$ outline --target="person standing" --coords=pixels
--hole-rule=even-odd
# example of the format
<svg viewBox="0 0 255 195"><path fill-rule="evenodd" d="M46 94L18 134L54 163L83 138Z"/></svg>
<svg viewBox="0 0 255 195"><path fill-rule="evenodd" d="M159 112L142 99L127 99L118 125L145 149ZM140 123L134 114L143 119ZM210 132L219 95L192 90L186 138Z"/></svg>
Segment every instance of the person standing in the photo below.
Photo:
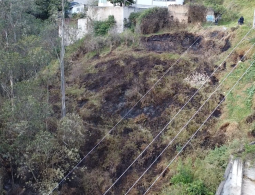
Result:
<svg viewBox="0 0 255 195"><path fill-rule="evenodd" d="M241 25L244 23L244 19L242 15L238 21L238 24Z"/></svg>

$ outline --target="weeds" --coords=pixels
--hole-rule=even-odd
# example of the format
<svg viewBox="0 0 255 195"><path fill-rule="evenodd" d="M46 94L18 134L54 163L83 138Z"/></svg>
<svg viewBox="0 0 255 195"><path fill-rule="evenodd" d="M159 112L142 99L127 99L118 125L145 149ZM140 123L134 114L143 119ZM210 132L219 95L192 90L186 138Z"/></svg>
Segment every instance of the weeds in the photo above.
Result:
<svg viewBox="0 0 255 195"><path fill-rule="evenodd" d="M114 26L116 22L113 15L109 15L107 20L105 21L95 21L93 25L94 27L94 32L96 36L103 36L107 34L110 29Z"/></svg>

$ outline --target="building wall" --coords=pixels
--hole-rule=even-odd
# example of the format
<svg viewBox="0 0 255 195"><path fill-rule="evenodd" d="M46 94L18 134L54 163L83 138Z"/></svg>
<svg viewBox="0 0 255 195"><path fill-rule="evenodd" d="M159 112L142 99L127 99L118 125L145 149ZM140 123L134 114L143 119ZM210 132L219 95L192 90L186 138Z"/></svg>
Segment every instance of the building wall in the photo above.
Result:
<svg viewBox="0 0 255 195"><path fill-rule="evenodd" d="M98 1L99 0L74 0L72 1L77 2L81 4L88 5L97 5Z"/></svg>
<svg viewBox="0 0 255 195"><path fill-rule="evenodd" d="M206 20L208 22L215 22L215 18L214 11L213 10L209 10L207 11Z"/></svg>
<svg viewBox="0 0 255 195"><path fill-rule="evenodd" d="M157 6L162 7L166 7L170 5L183 5L184 1L185 0L137 0L136 2L136 6L139 7L155 7Z"/></svg>
<svg viewBox="0 0 255 195"><path fill-rule="evenodd" d="M100 21L108 19L109 14L110 15L113 15L116 21L116 31L119 33L123 32L124 28L124 18L128 18L131 13L134 12L139 11L134 7L115 7L111 6L107 7L92 7L92 6L88 8L87 15L89 19L93 20Z"/></svg>
<svg viewBox="0 0 255 195"><path fill-rule="evenodd" d="M178 20L180 22L188 23L188 15L189 7L184 5L185 6L181 5L170 5L169 7L168 5L169 16L175 20Z"/></svg>
<svg viewBox="0 0 255 195"><path fill-rule="evenodd" d="M108 6L112 6L114 5L109 2L110 1L104 0L99 0L98 2L98 6L103 7Z"/></svg>
<svg viewBox="0 0 255 195"><path fill-rule="evenodd" d="M162 6L166 7L170 5L183 5L184 1L185 0L178 0L170 1L166 1L154 0L153 3L154 6Z"/></svg>
<svg viewBox="0 0 255 195"><path fill-rule="evenodd" d="M160 7L167 7L169 5L183 5L184 1L185 0L136 0L136 7L146 8L159 6ZM98 6L112 6L114 5L109 2L110 1L104 0L98 0Z"/></svg>
<svg viewBox="0 0 255 195"><path fill-rule="evenodd" d="M80 5L75 5L72 9L71 13L73 14L76 13L84 13L84 5L82 4L78 4Z"/></svg>

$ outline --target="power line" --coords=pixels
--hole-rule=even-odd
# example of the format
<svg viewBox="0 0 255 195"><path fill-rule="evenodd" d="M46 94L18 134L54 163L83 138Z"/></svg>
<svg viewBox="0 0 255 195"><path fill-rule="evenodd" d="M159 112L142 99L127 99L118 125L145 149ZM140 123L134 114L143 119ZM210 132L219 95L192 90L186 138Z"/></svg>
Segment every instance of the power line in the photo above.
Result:
<svg viewBox="0 0 255 195"><path fill-rule="evenodd" d="M215 112L225 99L231 92L236 86L249 70L255 62L255 59L251 64L246 70L244 73L238 80L235 84L226 95L217 106L209 116L202 124L197 130L190 138L181 149L177 154L171 161L167 166L156 179L150 186L143 195L145 195L152 187L163 174L166 170L174 161L179 155L183 150L196 135L198 132L202 127L209 119L214 112Z"/></svg>
<svg viewBox="0 0 255 195"><path fill-rule="evenodd" d="M146 93L140 98L118 122L113 126L111 130L107 131L109 132L105 134L105 135L90 151L74 166L72 170L68 172L68 173L49 193L50 194L68 177L83 161L89 155L98 147L111 132L115 129L117 125L123 121L129 114L138 104L153 88L162 80L171 69L171 67L169 67L165 73L160 77ZM185 53L187 53L187 52L200 38L201 37L205 34L206 31L204 31L195 41L195 42L190 45L187 50L183 53L182 54L179 58L173 65L173 66L177 64Z"/></svg>
<svg viewBox="0 0 255 195"><path fill-rule="evenodd" d="M209 80L222 65L224 62L233 52L240 44L244 39L250 32L252 29L249 30L249 31L243 38L236 46L231 52L215 70L200 87L190 98L181 108L173 117L164 127L154 138L146 147L135 159L127 168L115 181L104 193L103 195L105 195L120 179L131 167L141 156L151 145L166 129L169 125L179 114L193 98L200 90Z"/></svg>
<svg viewBox="0 0 255 195"><path fill-rule="evenodd" d="M92 153L111 132L115 129L118 124L120 124L141 101L144 97L146 97L148 93L150 93L151 90L154 89L157 84L165 77L167 73L171 70L172 66L167 69L167 70L153 85L130 109L129 110L109 131L105 135L88 153L75 165L71 171L69 171L69 172L49 193L50 194L68 177L81 163L86 157ZM190 45L188 49L183 53L182 54L179 58L173 65L173 66L177 64L180 60L184 54L186 54L189 49L204 35L206 31L202 33L203 34L199 36L192 45Z"/></svg>
<svg viewBox="0 0 255 195"><path fill-rule="evenodd" d="M138 182L146 173L158 159L172 143L179 135L179 134L183 132L183 131L187 126L193 119L202 108L210 99L212 96L218 89L222 84L230 75L236 69L238 65L241 61L238 62L238 63L228 74L221 82L217 87L210 95L207 99L199 108L194 114L188 121L180 130L176 135L169 143L159 155L153 162L143 173L129 189L126 193L125 195L129 193L129 192ZM241 60L245 59L244 58L250 50L254 47L255 44L255 42L245 54L242 58Z"/></svg>

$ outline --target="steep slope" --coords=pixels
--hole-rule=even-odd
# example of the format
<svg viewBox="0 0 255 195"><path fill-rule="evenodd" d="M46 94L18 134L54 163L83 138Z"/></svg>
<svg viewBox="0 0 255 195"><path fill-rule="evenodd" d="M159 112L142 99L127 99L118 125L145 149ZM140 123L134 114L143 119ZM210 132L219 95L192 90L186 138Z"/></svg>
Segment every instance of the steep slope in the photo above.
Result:
<svg viewBox="0 0 255 195"><path fill-rule="evenodd" d="M231 31L214 30L210 31L198 38L200 34L183 33L155 35L141 39L141 47L134 50L130 48L123 46L101 54L90 57L82 45L72 57L72 63L67 81L68 109L78 113L82 117L87 133L85 145L82 146L81 155L85 156L106 133L124 116L126 117L99 146L83 161L82 166L75 173L76 177L64 185L63 192L71 186L76 189L78 181L80 190L88 194L101 194L120 176L136 157L195 92L209 76L217 66L215 61L220 60L219 55L228 50L230 46ZM112 190L112 194L123 194L131 185L154 160L167 144L185 123L196 111L218 83L217 75L227 68L223 65L220 70L192 100L171 124L164 133L143 155L121 179ZM143 193L152 179L164 169L164 164L171 159L176 152L178 147L190 136L224 96L219 91L205 106L195 118L187 127L186 131L173 143L169 149L152 168L150 172L138 184L132 194ZM227 138L223 131L218 131L214 136L214 124L221 115L221 110L217 110L203 129L203 133L199 134L192 146L208 149L223 145ZM153 85L169 68L169 71L150 93L144 98L126 115L129 110ZM176 63L180 56L198 37L197 43ZM58 90L53 87L51 92ZM55 107L60 104L56 101Z"/></svg>

